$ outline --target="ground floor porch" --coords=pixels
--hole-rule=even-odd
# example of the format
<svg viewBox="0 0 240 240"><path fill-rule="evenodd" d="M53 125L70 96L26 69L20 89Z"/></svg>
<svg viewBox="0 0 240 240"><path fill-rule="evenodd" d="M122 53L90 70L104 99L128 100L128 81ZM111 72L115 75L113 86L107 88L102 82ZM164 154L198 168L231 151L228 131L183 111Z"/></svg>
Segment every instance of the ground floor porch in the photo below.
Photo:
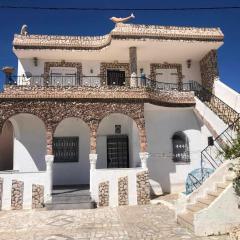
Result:
<svg viewBox="0 0 240 240"><path fill-rule="evenodd" d="M179 240L183 239L202 240L227 240L230 238L226 235L222 236L198 237L176 223L174 211L163 205L147 205L145 206L128 206L112 208L103 208L87 210L80 210L36 211L0 212L0 240L10 239L13 240L48 240L52 239L57 240L70 240L85 239L104 240L102 239L117 240L121 239L128 240L143 240L147 239L160 240Z"/></svg>

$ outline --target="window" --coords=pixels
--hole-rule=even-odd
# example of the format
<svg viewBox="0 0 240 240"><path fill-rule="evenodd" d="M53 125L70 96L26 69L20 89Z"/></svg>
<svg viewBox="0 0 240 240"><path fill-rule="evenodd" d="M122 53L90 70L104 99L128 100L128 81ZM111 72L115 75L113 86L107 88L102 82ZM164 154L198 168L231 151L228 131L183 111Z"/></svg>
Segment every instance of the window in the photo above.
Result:
<svg viewBox="0 0 240 240"><path fill-rule="evenodd" d="M174 134L172 138L173 150L173 161L176 162L182 162L186 163L190 162L189 148L189 144L187 136L182 132L178 132Z"/></svg>
<svg viewBox="0 0 240 240"><path fill-rule="evenodd" d="M54 137L53 140L53 146L54 162L78 162L79 148L79 138L77 137Z"/></svg>

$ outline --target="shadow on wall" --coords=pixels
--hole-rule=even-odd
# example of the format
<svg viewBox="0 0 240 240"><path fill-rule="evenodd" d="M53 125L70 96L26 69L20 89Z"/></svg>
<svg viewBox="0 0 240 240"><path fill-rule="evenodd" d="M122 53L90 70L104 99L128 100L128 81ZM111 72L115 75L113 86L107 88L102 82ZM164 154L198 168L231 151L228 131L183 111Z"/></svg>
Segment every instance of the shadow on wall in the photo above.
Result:
<svg viewBox="0 0 240 240"><path fill-rule="evenodd" d="M6 121L6 122L3 127L2 132L0 136L0 171L11 170L13 169L13 137L14 133L12 124L10 121Z"/></svg>
<svg viewBox="0 0 240 240"><path fill-rule="evenodd" d="M35 171L45 171L46 169L45 159L46 149L46 131L45 126L42 120L37 117L37 116L30 114L21 113L13 116L10 119L13 125L14 131L14 148L13 152L14 164L14 170L24 171L28 172Z"/></svg>

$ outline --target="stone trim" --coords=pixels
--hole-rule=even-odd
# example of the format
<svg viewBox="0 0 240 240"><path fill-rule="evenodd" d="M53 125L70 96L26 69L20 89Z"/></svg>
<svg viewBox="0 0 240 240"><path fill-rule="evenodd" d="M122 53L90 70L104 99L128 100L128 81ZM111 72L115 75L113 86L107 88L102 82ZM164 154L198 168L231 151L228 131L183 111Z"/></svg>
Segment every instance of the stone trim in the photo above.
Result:
<svg viewBox="0 0 240 240"><path fill-rule="evenodd" d="M109 181L105 181L107 182L103 182L99 183L98 190L99 188L98 198L99 196L99 201L98 203L99 207L109 206Z"/></svg>
<svg viewBox="0 0 240 240"><path fill-rule="evenodd" d="M150 78L156 81L156 70L159 69L175 69L177 70L178 84L181 85L182 83L183 76L182 73L182 66L181 64L173 63L151 63L150 66Z"/></svg>
<svg viewBox="0 0 240 240"><path fill-rule="evenodd" d="M23 208L23 199L24 187L24 183L23 181L13 180L12 179L12 183L11 198L11 204L12 210L18 210Z"/></svg>
<svg viewBox="0 0 240 240"><path fill-rule="evenodd" d="M137 185L137 201L138 205L142 205L149 204L150 202L150 189L149 176L149 172L147 171L142 171L144 172L137 173L136 183Z"/></svg>
<svg viewBox="0 0 240 240"><path fill-rule="evenodd" d="M122 177L118 179L118 205L120 206L124 205L128 205L129 204L128 195L128 177L126 176L127 177Z"/></svg>
<svg viewBox="0 0 240 240"><path fill-rule="evenodd" d="M45 62L44 65L44 76L45 84L47 85L48 78L50 75L50 68L53 67L69 67L76 68L77 70L77 78L78 84L81 84L82 68L82 63L78 62L68 62L63 61L59 62Z"/></svg>
<svg viewBox="0 0 240 240"><path fill-rule="evenodd" d="M221 32L220 28L208 28L186 27L166 26L150 25L130 24L126 24L120 23L115 25L115 27L109 34L102 36L68 36L46 35L25 35L15 34L14 36L13 45L15 49L60 49L93 50L99 50L104 48L111 44L112 39L145 39L168 40L178 40L191 42L196 41L211 41L222 42L224 37L223 33Z"/></svg>
<svg viewBox="0 0 240 240"><path fill-rule="evenodd" d="M91 149L91 153L96 153L96 137L99 124L103 118L113 113L121 113L128 116L133 119L136 123L139 131L141 151L146 151L147 143L145 130L144 109L144 102L130 101L101 101L89 101L60 99L44 100L32 99L32 101L20 99L10 99L3 101L0 100L0 131L4 123L7 119L19 113L27 113L32 114L40 118L45 124L48 139L47 144L48 152L51 156L52 146L52 136L58 124L65 118L74 117L80 118L87 123L90 128L91 136L90 134Z"/></svg>
<svg viewBox="0 0 240 240"><path fill-rule="evenodd" d="M32 187L32 207L33 209L38 208L43 208L44 206L44 187L43 185L39 185L33 184Z"/></svg>
<svg viewBox="0 0 240 240"><path fill-rule="evenodd" d="M125 73L126 81L125 86L130 86L130 64L128 63L120 63L116 61L117 62L101 62L100 65L100 70L101 82L101 86L103 85L107 85L107 70L121 70L125 71Z"/></svg>
<svg viewBox="0 0 240 240"><path fill-rule="evenodd" d="M219 79L219 75L217 57L217 50L212 50L206 54L202 59L200 62L200 69L202 81L202 86L211 91L213 90L214 82L214 81Z"/></svg>
<svg viewBox="0 0 240 240"><path fill-rule="evenodd" d="M2 210L2 202L3 188L3 178L0 178L0 210Z"/></svg>

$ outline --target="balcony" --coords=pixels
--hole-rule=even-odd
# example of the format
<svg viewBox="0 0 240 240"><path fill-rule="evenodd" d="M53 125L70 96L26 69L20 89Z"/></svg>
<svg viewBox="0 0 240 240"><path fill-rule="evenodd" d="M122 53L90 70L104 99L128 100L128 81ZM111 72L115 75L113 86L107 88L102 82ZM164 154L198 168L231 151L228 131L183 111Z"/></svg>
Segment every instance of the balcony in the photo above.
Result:
<svg viewBox="0 0 240 240"><path fill-rule="evenodd" d="M24 76L11 76L6 79L3 91L0 95L0 98L46 98L89 99L124 99L139 100L156 104L165 105L192 105L195 103L194 98L194 94L192 91L194 82L190 81L182 84L175 83L157 82L147 78L131 77L133 78L125 77L120 81L117 79L110 79L105 76L83 76L79 77L73 76L53 76L49 77L43 76L33 76L28 78Z"/></svg>

